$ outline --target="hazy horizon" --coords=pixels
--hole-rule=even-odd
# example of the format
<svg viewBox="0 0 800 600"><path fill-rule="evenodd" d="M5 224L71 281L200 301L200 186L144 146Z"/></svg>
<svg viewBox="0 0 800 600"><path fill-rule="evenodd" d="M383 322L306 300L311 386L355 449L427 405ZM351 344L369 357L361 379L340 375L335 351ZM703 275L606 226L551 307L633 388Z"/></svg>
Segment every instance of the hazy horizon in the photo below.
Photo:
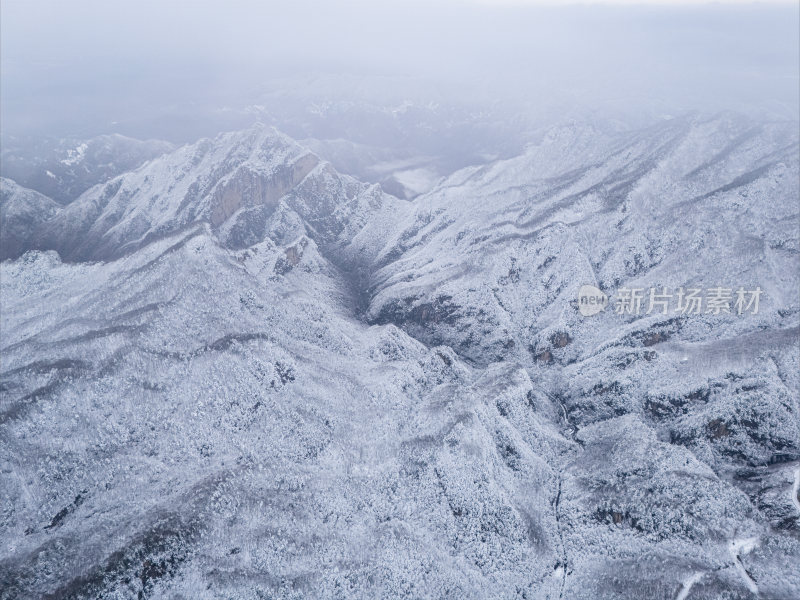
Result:
<svg viewBox="0 0 800 600"><path fill-rule="evenodd" d="M242 112L275 90L306 100L325 97L392 104L414 99L485 105L503 103L532 110L608 110L616 114L694 110L758 110L793 119L798 115L798 4L792 3L642 4L636 7L619 3L555 6L546 3L445 1L432 4L391 2L277 3L233 2L222 9L185 3L15 2L2 2L2 128L5 135L90 135L118 131L136 136L192 139L194 128L182 136L165 129L162 135L153 120L195 119L201 132L210 115L226 111Z"/></svg>

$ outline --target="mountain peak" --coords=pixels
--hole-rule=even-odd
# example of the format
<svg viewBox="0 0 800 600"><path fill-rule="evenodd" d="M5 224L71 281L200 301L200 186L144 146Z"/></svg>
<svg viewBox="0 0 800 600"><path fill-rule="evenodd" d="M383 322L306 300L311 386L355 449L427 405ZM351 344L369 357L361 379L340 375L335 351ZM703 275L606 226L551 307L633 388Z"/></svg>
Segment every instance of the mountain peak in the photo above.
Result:
<svg viewBox="0 0 800 600"><path fill-rule="evenodd" d="M30 228L28 239L34 241L19 250L31 247L57 250L64 260L107 260L121 256L197 222L208 222L224 246L242 248L257 243L289 222L295 223L284 235L291 237L307 233L319 244L343 244L366 223L365 213L376 209L383 204L381 190L337 173L333 167L289 137L270 126L259 123L247 129L225 133L190 144L148 162L136 169L90 189L62 210L45 212ZM3 256L15 256L13 247L8 247Z"/></svg>

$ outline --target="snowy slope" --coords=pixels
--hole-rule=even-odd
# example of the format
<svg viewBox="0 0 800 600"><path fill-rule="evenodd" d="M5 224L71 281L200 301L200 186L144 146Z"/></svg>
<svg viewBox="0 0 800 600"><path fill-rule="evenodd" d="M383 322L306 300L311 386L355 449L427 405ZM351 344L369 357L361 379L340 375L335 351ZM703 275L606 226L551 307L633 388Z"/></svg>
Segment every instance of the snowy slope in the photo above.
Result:
<svg viewBox="0 0 800 600"><path fill-rule="evenodd" d="M487 405L498 387L525 394L527 378L509 384L472 373L449 349L428 349L391 325L371 327L349 318L341 302L347 296L307 237L283 249L267 242L231 256L203 229L153 244L127 258L108 264L64 265L52 253L32 254L2 266L4 307L3 496L3 597L84 597L174 594L255 597L259 594L393 596L417 589L430 594L477 598L499 590L506 594L551 584L553 514L546 501L553 494L554 474L540 458L529 456L525 480L516 480L505 465ZM543 509L527 505L535 492ZM468 400L458 390L471 390Z"/></svg>
<svg viewBox="0 0 800 600"><path fill-rule="evenodd" d="M568 468L577 476L564 486L564 499L588 521L600 521L601 534L587 545L587 532L572 524L574 550L567 562L584 564L566 584L566 597L577 597L603 571L622 571L615 594L634 594L642 554L682 565L691 542L675 550L663 548L664 541L721 539L719 548L705 556L725 556L724 541L750 524L722 516L748 497L756 506L800 458L798 343L800 339L800 288L798 148L796 123L752 123L733 116L671 120L631 136L579 126L556 129L518 158L460 172L415 202L415 208L387 244L373 276L368 317L371 322L397 324L428 344L446 344L477 365L516 362L525 366L538 391L558 405L557 419L582 447ZM598 286L614 298L620 288L729 288L764 289L758 314L675 314L675 300L667 314L646 314L646 298L641 315L616 314L614 307L587 319L577 312L577 290L584 284ZM756 529L765 544L787 548L777 564L764 559L748 568L779 581L798 553L797 536L763 532L765 527L796 532L796 518L783 500ZM694 593L738 586L719 565L707 562ZM711 469L704 475L684 468L686 449ZM601 423L604 441L587 444L582 438ZM609 444L618 445L627 436L631 439L615 460L608 457ZM692 496L666 498L681 489L685 477L692 482ZM698 482L709 477L719 478L703 499ZM636 550L621 542L619 529L644 545ZM668 585L652 572L653 585L668 597ZM604 473L591 457L602 457Z"/></svg>
<svg viewBox="0 0 800 600"><path fill-rule="evenodd" d="M53 200L39 193L21 186L9 179L0 178L0 259L14 257L35 246L35 237L42 225L57 216L62 208Z"/></svg>

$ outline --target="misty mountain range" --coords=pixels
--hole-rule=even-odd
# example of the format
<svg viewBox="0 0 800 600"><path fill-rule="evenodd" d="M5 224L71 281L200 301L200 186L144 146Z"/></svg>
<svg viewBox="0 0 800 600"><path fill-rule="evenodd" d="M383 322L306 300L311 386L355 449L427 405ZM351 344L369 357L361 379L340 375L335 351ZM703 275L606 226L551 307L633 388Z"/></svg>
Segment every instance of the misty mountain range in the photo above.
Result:
<svg viewBox="0 0 800 600"><path fill-rule="evenodd" d="M393 148L314 134L301 142L263 123L185 145L112 136L49 141L46 149L5 145L0 211L2 371L0 377L0 598L326 598L731 599L800 597L800 203L800 136L797 121L694 112L626 128L613 121L585 120L529 131L479 160L481 146L427 161L420 141ZM578 289L591 284L617 302L623 289L761 289L758 312L657 310L625 313L609 308L586 318L578 310Z"/></svg>

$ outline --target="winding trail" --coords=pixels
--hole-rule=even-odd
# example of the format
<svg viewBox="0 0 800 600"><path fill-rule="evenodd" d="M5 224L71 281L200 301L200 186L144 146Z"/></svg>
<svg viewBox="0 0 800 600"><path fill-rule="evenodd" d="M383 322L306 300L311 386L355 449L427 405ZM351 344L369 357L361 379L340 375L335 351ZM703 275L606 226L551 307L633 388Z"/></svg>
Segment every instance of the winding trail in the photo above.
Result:
<svg viewBox="0 0 800 600"><path fill-rule="evenodd" d="M702 578L704 574L703 572L695 572L684 580L676 600L686 600L694 584Z"/></svg>
<svg viewBox="0 0 800 600"><path fill-rule="evenodd" d="M566 550L564 542L562 527L560 520L559 509L561 495L562 477L560 472L558 476L557 494L554 503L554 513L559 541L560 548L561 560L555 571L555 575L560 579L559 599L563 598L566 581L568 564Z"/></svg>
<svg viewBox="0 0 800 600"><path fill-rule="evenodd" d="M733 557L735 566L743 579L749 590L754 594L758 595L758 588L756 583L750 576L745 569L741 561L740 556L748 553L754 549L758 542L758 538L752 537L750 538L741 538L732 540L729 545L729 551Z"/></svg>

